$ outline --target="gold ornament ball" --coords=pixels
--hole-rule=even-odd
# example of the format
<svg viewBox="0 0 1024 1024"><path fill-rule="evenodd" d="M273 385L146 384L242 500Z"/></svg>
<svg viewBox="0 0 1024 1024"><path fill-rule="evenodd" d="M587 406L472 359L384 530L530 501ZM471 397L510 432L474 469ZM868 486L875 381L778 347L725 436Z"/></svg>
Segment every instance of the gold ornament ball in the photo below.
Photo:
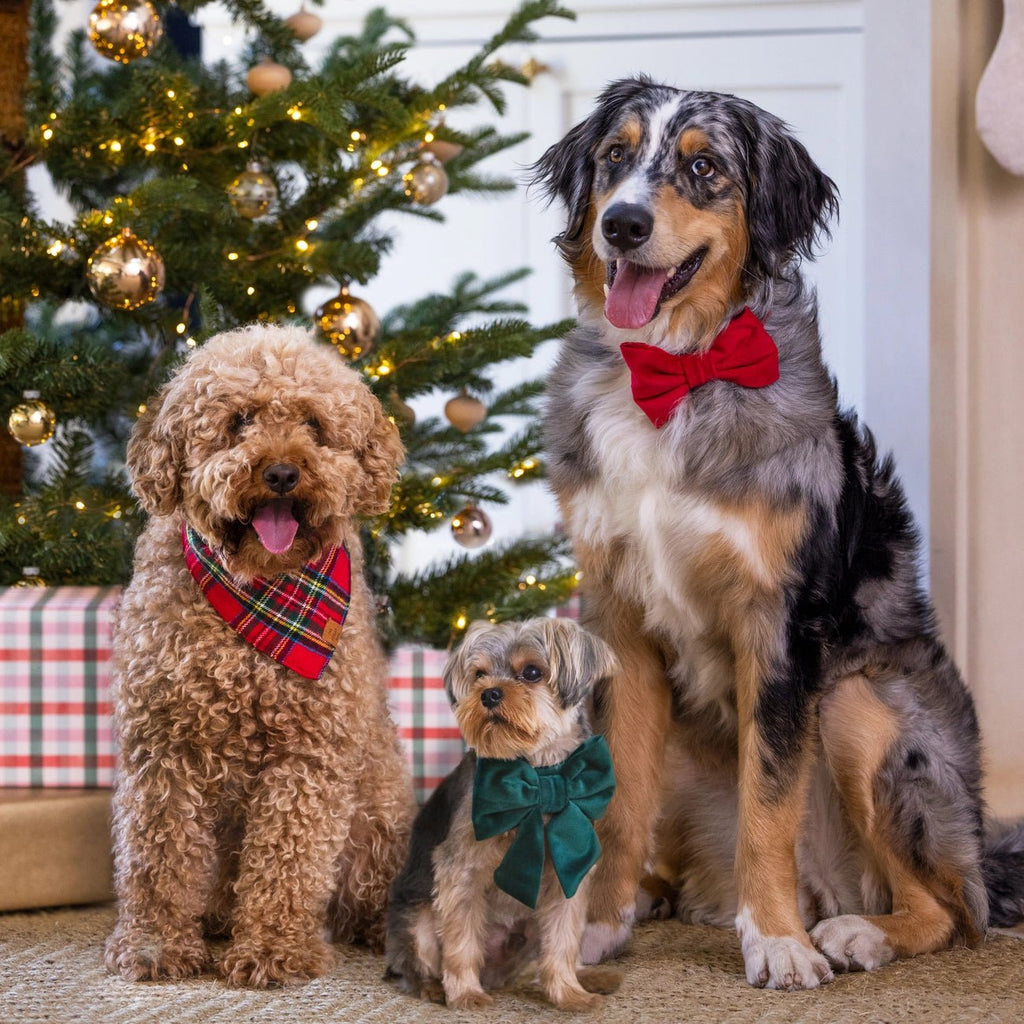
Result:
<svg viewBox="0 0 1024 1024"><path fill-rule="evenodd" d="M352 360L358 359L372 350L379 336L380 322L376 313L367 301L350 294L347 287L343 287L338 295L326 301L315 312L314 317L321 332L343 355Z"/></svg>
<svg viewBox="0 0 1024 1024"><path fill-rule="evenodd" d="M12 409L8 419L8 428L13 438L21 444L29 447L46 442L53 436L56 424L56 417L52 410L41 400L36 392L26 392L22 403Z"/></svg>
<svg viewBox="0 0 1024 1024"><path fill-rule="evenodd" d="M403 177L405 194L421 205L428 205L438 201L448 192L448 176L440 162L432 153L423 152L417 164Z"/></svg>
<svg viewBox="0 0 1024 1024"><path fill-rule="evenodd" d="M100 245L89 258L87 265L87 279L91 293L101 303L111 308L126 311L134 310L156 299L162 290L165 282L164 262L152 244L135 236L130 228L124 228L120 233Z"/></svg>
<svg viewBox="0 0 1024 1024"><path fill-rule="evenodd" d="M39 567L24 567L22 571L22 577L13 584L16 587L24 588L35 587L46 587L48 583L41 577Z"/></svg>
<svg viewBox="0 0 1024 1024"><path fill-rule="evenodd" d="M274 61L268 57L263 57L261 61L248 72L246 81L250 90L258 96L262 96L288 87L292 80L292 75L288 68Z"/></svg>
<svg viewBox="0 0 1024 1024"><path fill-rule="evenodd" d="M148 0L100 0L89 17L90 39L97 52L107 58L126 64L136 59L146 57L162 36L163 26L158 12Z"/></svg>
<svg viewBox="0 0 1024 1024"><path fill-rule="evenodd" d="M307 11L303 4L299 11L285 19L285 23L292 31L295 36L300 42L305 42L322 29L323 22L321 18L315 14Z"/></svg>
<svg viewBox="0 0 1024 1024"><path fill-rule="evenodd" d="M274 182L257 161L251 161L247 167L228 187L228 193L233 209L241 216L248 219L255 219L267 214L279 195Z"/></svg>
<svg viewBox="0 0 1024 1024"><path fill-rule="evenodd" d="M466 548L473 549L483 546L492 537L492 524L486 513L478 507L470 505L462 509L451 521L451 531L457 543Z"/></svg>
<svg viewBox="0 0 1024 1024"><path fill-rule="evenodd" d="M460 431L465 433L481 422L486 416L487 408L483 402L469 395L464 390L460 394L449 400L444 407L444 413L449 422Z"/></svg>

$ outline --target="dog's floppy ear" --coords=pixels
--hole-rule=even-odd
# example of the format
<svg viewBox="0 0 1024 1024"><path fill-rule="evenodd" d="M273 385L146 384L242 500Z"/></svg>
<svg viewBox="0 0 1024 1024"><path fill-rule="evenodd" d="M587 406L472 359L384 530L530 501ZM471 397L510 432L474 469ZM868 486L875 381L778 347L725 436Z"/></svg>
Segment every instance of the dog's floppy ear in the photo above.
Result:
<svg viewBox="0 0 1024 1024"><path fill-rule="evenodd" d="M386 417L378 401L367 391L370 425L357 456L364 474L364 486L355 503L355 512L365 515L378 515L387 512L390 502L391 492L404 458L404 450L396 424Z"/></svg>
<svg viewBox="0 0 1024 1024"><path fill-rule="evenodd" d="M751 105L743 111L742 118L750 146L750 176L747 214L751 241L751 259L756 273L772 275L798 255L813 260L817 241L830 236L829 221L838 214L838 191L835 183L820 170L801 143L791 135L783 121Z"/></svg>
<svg viewBox="0 0 1024 1024"><path fill-rule="evenodd" d="M151 402L133 427L127 447L127 466L130 474L132 490L147 513L155 515L168 515L176 508L182 497L180 478L182 463L182 448L171 418L165 411L166 390Z"/></svg>
<svg viewBox="0 0 1024 1024"><path fill-rule="evenodd" d="M574 126L561 141L552 145L530 169L532 173L531 183L541 186L548 200L559 198L567 209L567 227L554 240L562 254L571 260L576 253L590 203L594 172L594 155L596 148L625 104L652 84L648 78L642 76L612 82L599 96L595 110L588 118Z"/></svg>
<svg viewBox="0 0 1024 1024"><path fill-rule="evenodd" d="M469 624L462 638L457 645L451 652L442 671L443 684L450 703L454 706L454 685L457 679L466 674L468 661L475 649L475 638L482 632L487 632L493 630L492 624L485 620L475 620Z"/></svg>
<svg viewBox="0 0 1024 1024"><path fill-rule="evenodd" d="M555 618L541 620L552 677L557 684L563 707L571 707L582 702L595 685L614 674L618 669L618 662L610 647L594 634L585 630L572 620Z"/></svg>

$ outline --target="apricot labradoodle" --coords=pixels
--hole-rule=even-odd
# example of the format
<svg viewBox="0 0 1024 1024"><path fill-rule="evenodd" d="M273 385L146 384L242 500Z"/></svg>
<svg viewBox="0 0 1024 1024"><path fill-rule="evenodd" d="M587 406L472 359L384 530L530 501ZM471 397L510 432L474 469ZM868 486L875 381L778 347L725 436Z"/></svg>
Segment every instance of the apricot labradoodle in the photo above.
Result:
<svg viewBox="0 0 1024 1024"><path fill-rule="evenodd" d="M115 876L120 915L106 949L106 967L128 979L183 978L213 966L204 937L231 936L219 972L230 984L262 987L300 982L329 970L333 958L326 938L383 946L387 892L405 856L413 801L408 771L386 703L387 664L374 631L375 606L363 577L358 516L385 512L403 452L397 432L357 373L300 329L255 325L220 335L192 354L137 425L127 451L135 492L151 518L137 545L134 576L124 594L114 641L115 704L122 758L114 810Z"/></svg>

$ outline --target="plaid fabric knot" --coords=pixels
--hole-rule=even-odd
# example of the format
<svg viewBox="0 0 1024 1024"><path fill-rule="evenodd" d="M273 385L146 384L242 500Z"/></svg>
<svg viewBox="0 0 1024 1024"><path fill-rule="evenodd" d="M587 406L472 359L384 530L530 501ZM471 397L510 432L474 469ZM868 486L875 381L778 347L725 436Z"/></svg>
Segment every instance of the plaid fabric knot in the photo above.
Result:
<svg viewBox="0 0 1024 1024"><path fill-rule="evenodd" d="M269 579L257 578L250 584L243 584L231 576L218 557L195 530L183 523L182 542L186 564L201 590L218 615L251 646L288 668L309 679L318 679L323 672L336 648L347 613L351 591L351 568L349 554L344 545L329 547L317 561L308 563L296 574L285 574Z"/></svg>

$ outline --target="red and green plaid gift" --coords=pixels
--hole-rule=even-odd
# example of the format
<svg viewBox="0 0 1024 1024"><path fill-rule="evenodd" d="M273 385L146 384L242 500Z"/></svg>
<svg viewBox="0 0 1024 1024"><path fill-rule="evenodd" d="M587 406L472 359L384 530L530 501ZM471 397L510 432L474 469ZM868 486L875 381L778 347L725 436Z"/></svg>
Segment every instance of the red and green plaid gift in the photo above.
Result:
<svg viewBox="0 0 1024 1024"><path fill-rule="evenodd" d="M111 618L120 596L120 589L95 587L21 588L0 588L0 787L92 787L112 785L116 760L109 695Z"/></svg>
<svg viewBox="0 0 1024 1024"><path fill-rule="evenodd" d="M401 735L410 767L417 801L422 804L448 773L459 763L465 749L463 740L443 687L442 672L447 659L447 652L430 648L404 646L395 650L391 659L390 705Z"/></svg>

